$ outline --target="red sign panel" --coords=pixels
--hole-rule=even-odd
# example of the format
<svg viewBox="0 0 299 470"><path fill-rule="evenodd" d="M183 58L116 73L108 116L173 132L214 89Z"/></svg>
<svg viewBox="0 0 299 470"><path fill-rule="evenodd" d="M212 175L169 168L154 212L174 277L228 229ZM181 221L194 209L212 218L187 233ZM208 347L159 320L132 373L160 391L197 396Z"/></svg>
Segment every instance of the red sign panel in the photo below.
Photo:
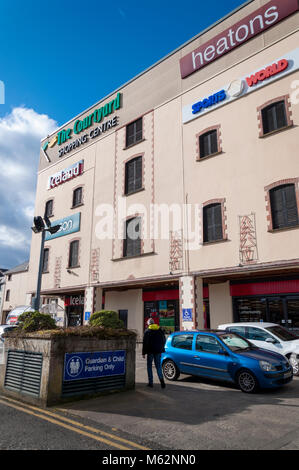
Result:
<svg viewBox="0 0 299 470"><path fill-rule="evenodd" d="M200 69L251 39L284 19L299 10L299 4L298 0L273 0L268 3L221 33L182 58L180 61L181 77L185 78L196 71Z"/></svg>
<svg viewBox="0 0 299 470"><path fill-rule="evenodd" d="M247 78L246 79L248 86L251 87L259 82L264 81L264 80L273 76L283 71L288 68L289 62L285 59L283 59L279 61L279 62L265 68L265 69L261 70Z"/></svg>

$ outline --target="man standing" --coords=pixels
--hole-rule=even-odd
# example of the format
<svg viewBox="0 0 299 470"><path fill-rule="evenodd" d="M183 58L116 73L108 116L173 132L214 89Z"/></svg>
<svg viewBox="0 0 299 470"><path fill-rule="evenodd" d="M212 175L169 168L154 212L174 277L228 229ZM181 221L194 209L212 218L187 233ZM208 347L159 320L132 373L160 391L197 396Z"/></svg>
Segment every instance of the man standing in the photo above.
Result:
<svg viewBox="0 0 299 470"><path fill-rule="evenodd" d="M161 385L162 388L165 388L165 384L162 371L161 362L161 353L165 351L164 347L166 340L165 336L159 325L155 324L154 320L150 318L147 323L148 327L145 331L143 339L143 344L142 355L145 359L146 354L147 356L148 387L153 387L153 379L152 364L154 360L154 362Z"/></svg>

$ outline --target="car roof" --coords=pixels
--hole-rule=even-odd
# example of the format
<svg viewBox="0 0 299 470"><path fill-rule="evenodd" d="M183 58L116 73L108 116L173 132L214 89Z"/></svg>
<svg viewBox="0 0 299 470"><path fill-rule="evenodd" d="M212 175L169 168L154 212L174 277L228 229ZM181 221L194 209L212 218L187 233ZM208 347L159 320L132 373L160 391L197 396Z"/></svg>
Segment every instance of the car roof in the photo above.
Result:
<svg viewBox="0 0 299 470"><path fill-rule="evenodd" d="M234 323L220 324L219 327L224 328L222 327L235 326L248 326L264 328L272 326L280 326L274 323L262 322L236 322L238 323Z"/></svg>
<svg viewBox="0 0 299 470"><path fill-rule="evenodd" d="M170 336L177 335L192 334L196 333L211 334L215 334L217 335L222 332L228 333L224 331L226 330L212 329L204 329L202 330L189 330L173 332Z"/></svg>

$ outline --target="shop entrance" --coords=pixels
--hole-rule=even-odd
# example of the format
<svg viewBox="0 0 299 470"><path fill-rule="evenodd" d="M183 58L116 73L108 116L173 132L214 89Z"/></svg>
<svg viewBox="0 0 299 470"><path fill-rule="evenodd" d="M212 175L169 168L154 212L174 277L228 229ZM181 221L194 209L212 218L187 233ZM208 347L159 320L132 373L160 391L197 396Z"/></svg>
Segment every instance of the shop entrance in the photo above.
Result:
<svg viewBox="0 0 299 470"><path fill-rule="evenodd" d="M278 296L265 296L235 297L233 298L234 314L234 322L259 322L261 321L275 323L279 324L291 330L296 330L299 334L299 296L293 295L282 295Z"/></svg>
<svg viewBox="0 0 299 470"><path fill-rule="evenodd" d="M153 301L144 301L144 329L148 328L147 327L147 322L150 317L162 328L165 334L169 334L180 329L179 324L179 301L175 299L171 300Z"/></svg>
<svg viewBox="0 0 299 470"><path fill-rule="evenodd" d="M84 299L84 293L80 294L81 293L68 296L65 297L65 308L67 319L67 326L71 327L84 325L83 324Z"/></svg>

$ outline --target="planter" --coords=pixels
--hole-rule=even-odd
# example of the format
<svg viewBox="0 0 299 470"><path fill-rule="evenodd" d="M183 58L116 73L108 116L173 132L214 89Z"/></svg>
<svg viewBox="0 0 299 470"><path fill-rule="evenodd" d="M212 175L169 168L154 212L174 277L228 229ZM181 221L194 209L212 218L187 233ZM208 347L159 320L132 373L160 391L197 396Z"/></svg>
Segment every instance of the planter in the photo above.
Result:
<svg viewBox="0 0 299 470"><path fill-rule="evenodd" d="M119 391L123 391L135 388L135 354L136 338L135 334L100 339L94 336L64 335L50 332L42 335L36 333L19 336L6 336L5 342L4 364L0 364L0 393L9 396L43 407L98 395Z"/></svg>

